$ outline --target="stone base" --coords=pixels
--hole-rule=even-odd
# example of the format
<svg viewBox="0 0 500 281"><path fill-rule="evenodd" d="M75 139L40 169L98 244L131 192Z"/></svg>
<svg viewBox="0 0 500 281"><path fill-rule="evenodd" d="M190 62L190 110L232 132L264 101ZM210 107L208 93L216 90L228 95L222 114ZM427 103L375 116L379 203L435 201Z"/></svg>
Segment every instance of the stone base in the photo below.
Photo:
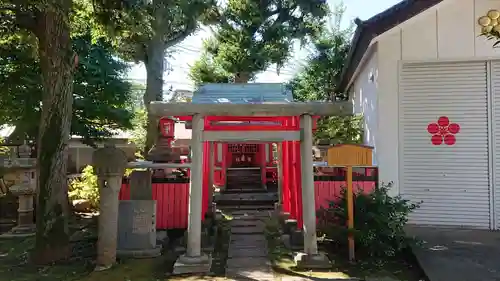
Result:
<svg viewBox="0 0 500 281"><path fill-rule="evenodd" d="M10 238L23 237L27 237L34 236L36 233L36 227L33 223L32 225L23 225L17 226L13 228L9 231L1 235L0 234L0 238Z"/></svg>
<svg viewBox="0 0 500 281"><path fill-rule="evenodd" d="M300 230L295 230L290 233L290 245L291 249L295 251L304 249L304 235L302 231Z"/></svg>
<svg viewBox="0 0 500 281"><path fill-rule="evenodd" d="M95 272L99 272L107 270L112 268L114 266L112 265L105 265L107 266L101 265L97 265L94 269Z"/></svg>
<svg viewBox="0 0 500 281"><path fill-rule="evenodd" d="M162 246L158 244L155 248L149 249L117 249L116 253L117 257L124 258L152 258L157 257L161 255Z"/></svg>
<svg viewBox="0 0 500 281"><path fill-rule="evenodd" d="M185 253L186 251L186 247L184 246L179 246L175 247L174 251L178 253ZM209 246L202 247L202 251L205 252L212 252L214 251L214 247L213 245L209 245Z"/></svg>
<svg viewBox="0 0 500 281"><path fill-rule="evenodd" d="M177 260L174 265L173 272L174 275L181 274L202 274L209 273L211 268L212 263L212 259L211 255L202 254L201 256L195 257L191 257L184 255L180 256Z"/></svg>
<svg viewBox="0 0 500 281"><path fill-rule="evenodd" d="M284 225L283 232L286 234L290 234L295 231L297 230L297 220L293 219L287 219L284 221Z"/></svg>
<svg viewBox="0 0 500 281"><path fill-rule="evenodd" d="M290 217L290 213L286 212L280 212L278 216L278 219L280 223L282 228L284 228L285 222Z"/></svg>
<svg viewBox="0 0 500 281"><path fill-rule="evenodd" d="M298 268L303 269L331 269L332 265L332 264L328 258L324 253L319 253L315 255L308 255L304 253L298 253L294 258L294 260Z"/></svg>

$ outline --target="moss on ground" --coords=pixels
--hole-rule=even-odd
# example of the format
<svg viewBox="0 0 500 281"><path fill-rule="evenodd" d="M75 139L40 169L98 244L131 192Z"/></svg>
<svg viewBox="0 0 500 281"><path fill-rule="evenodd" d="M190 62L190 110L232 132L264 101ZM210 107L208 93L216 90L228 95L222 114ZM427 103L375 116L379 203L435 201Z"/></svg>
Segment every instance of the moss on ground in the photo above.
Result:
<svg viewBox="0 0 500 281"><path fill-rule="evenodd" d="M89 229L79 232L73 244L74 253L72 258L64 263L41 267L32 265L28 261L28 253L34 248L34 237L10 239L0 239L0 280L19 281L105 281L113 280L120 281L159 281L176 280L180 281L193 280L224 280L227 251L230 239L229 218L225 216L217 223L218 234L213 255L213 270L216 276L171 276L172 268L178 256L169 246L160 257L149 259L122 259L111 269L100 272L94 272L95 262L95 244L96 240L95 225ZM83 225L72 227L76 230L80 230Z"/></svg>
<svg viewBox="0 0 500 281"><path fill-rule="evenodd" d="M266 236L268 244L269 257L273 265L273 268L278 275L278 281L280 276L297 276L318 278L325 279L339 279L358 278L362 280L366 278L389 278L402 281L417 281L426 280L425 276L417 265L411 252L405 254L396 259L388 260L385 264L381 265L369 260L362 261L355 264L349 263L347 259L347 251L337 252L328 251L326 245L320 242L319 246L329 257L332 262L332 268L324 271L311 270L305 271L297 268L293 258L293 252L285 246L282 240L279 221L275 217L265 221L266 225Z"/></svg>

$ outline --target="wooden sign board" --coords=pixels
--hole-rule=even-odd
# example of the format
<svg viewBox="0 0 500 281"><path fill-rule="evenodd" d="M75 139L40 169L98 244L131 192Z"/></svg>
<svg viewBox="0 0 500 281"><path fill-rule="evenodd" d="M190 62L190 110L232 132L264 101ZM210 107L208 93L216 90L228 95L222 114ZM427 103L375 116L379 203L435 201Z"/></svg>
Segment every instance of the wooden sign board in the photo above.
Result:
<svg viewBox="0 0 500 281"><path fill-rule="evenodd" d="M328 149L327 161L329 166L372 166L372 153L373 147L357 144L339 144L341 145L336 145Z"/></svg>

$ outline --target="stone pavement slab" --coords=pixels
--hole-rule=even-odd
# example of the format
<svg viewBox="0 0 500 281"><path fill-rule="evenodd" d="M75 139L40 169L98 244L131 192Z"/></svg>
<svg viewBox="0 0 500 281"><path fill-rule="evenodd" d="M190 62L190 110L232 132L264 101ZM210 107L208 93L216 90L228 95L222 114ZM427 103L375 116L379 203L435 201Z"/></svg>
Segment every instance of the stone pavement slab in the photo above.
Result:
<svg viewBox="0 0 500 281"><path fill-rule="evenodd" d="M228 253L228 259L226 263L226 277L233 280L266 281L274 281L274 276L268 256L267 251L267 242L264 233L264 225L260 219L269 216L268 211L236 211L231 213L233 219L230 224L231 226L231 235Z"/></svg>
<svg viewBox="0 0 500 281"><path fill-rule="evenodd" d="M268 259L267 257L234 257L236 258L232 258L228 259L226 265L228 269L251 269L266 268L271 266L271 264Z"/></svg>
<svg viewBox="0 0 500 281"><path fill-rule="evenodd" d="M231 258L235 258L240 257L244 258L247 257L251 258L256 257L261 257L268 258L267 249L259 247L255 247L255 245L253 248L247 247L248 248L229 249L228 253L228 257Z"/></svg>
<svg viewBox="0 0 500 281"><path fill-rule="evenodd" d="M277 281L364 281L357 278L325 278L321 277L321 278L316 277L298 276L287 276L281 275L283 276L276 276L274 280Z"/></svg>
<svg viewBox="0 0 500 281"><path fill-rule="evenodd" d="M234 217L232 218L237 217L240 219L244 219L244 217L249 217L258 218L259 220L269 217L269 213L265 211L244 210L237 210L235 211L231 211L230 214Z"/></svg>
<svg viewBox="0 0 500 281"><path fill-rule="evenodd" d="M234 234L263 234L264 232L264 227L262 226L249 226L247 227L232 227L231 229L231 233Z"/></svg>
<svg viewBox="0 0 500 281"><path fill-rule="evenodd" d="M239 219L237 220L233 220L230 222L230 226L233 227L239 227L252 226L256 227L259 226L263 228L266 225L260 220L249 220Z"/></svg>
<svg viewBox="0 0 500 281"><path fill-rule="evenodd" d="M229 201L274 201L278 198L275 194L269 193L233 193L227 194L219 194L215 195L216 200L219 201L224 201L222 200Z"/></svg>
<svg viewBox="0 0 500 281"><path fill-rule="evenodd" d="M491 281L500 280L500 233L483 230L473 230L421 227L409 226L407 229L407 234L416 236L425 242L421 248L415 248L414 252L420 265L426 274L430 281Z"/></svg>
<svg viewBox="0 0 500 281"><path fill-rule="evenodd" d="M274 281L275 277L273 272L271 268L267 267L262 268L242 269L234 270L229 268L226 272L226 277L234 280L243 281Z"/></svg>

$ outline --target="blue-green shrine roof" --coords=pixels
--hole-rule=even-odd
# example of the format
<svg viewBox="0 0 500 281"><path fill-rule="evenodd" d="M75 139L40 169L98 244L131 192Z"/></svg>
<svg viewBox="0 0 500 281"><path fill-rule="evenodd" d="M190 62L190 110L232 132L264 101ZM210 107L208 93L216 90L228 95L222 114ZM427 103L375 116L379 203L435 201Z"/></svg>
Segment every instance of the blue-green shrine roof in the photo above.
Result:
<svg viewBox="0 0 500 281"><path fill-rule="evenodd" d="M192 103L206 104L225 103L240 104L272 102L281 103L293 102L292 92L282 83L268 83L228 84L217 84L204 84L198 88L198 90L193 93Z"/></svg>

